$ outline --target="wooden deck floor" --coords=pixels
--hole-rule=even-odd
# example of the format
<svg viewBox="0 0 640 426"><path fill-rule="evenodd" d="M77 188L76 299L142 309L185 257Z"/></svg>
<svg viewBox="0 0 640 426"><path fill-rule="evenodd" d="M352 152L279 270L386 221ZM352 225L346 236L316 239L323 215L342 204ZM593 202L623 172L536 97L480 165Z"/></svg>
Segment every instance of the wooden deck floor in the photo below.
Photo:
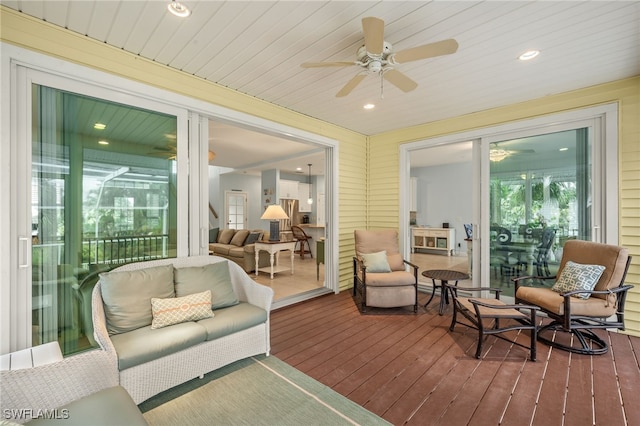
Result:
<svg viewBox="0 0 640 426"><path fill-rule="evenodd" d="M442 316L437 315L437 295L427 309L420 307L418 314L384 310L361 314L347 290L337 295L332 294L272 312L271 321L272 354L396 425L570 425L640 425L640 338L604 332L611 345L608 353L600 356L576 355L538 343L538 362L527 361L527 350L490 336L481 361L475 358L476 333L464 326L449 333L450 309ZM424 303L428 296L420 293L420 300Z"/></svg>

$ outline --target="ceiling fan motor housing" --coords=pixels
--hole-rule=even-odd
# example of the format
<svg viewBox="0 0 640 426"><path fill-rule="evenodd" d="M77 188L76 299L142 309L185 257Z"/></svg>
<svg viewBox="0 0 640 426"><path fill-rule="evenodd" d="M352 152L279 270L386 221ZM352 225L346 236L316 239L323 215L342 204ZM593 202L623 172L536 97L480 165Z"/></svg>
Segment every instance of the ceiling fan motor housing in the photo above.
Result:
<svg viewBox="0 0 640 426"><path fill-rule="evenodd" d="M383 44L383 49L381 55L374 55L366 51L366 46L362 45L358 50L357 55L357 59L358 61L367 63L369 60L380 59L386 59L388 55L392 54L393 47L391 43L384 41Z"/></svg>

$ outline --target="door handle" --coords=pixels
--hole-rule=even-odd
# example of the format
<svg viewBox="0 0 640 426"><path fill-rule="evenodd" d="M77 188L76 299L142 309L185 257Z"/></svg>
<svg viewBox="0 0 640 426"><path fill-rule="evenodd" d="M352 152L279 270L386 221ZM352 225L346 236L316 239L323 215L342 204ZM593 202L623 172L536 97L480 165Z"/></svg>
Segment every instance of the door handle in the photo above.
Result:
<svg viewBox="0 0 640 426"><path fill-rule="evenodd" d="M29 237L19 237L19 260L18 268L27 268L30 266L29 245Z"/></svg>

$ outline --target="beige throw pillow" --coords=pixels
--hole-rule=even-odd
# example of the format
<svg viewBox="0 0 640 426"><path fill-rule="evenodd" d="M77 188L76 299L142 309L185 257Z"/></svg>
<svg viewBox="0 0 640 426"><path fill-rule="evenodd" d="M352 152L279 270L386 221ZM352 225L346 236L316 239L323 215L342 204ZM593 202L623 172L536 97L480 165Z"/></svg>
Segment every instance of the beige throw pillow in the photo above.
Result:
<svg viewBox="0 0 640 426"><path fill-rule="evenodd" d="M153 318L151 329L156 329L188 321L195 321L215 316L211 309L211 292L207 290L205 292L188 295L189 296L162 299L156 298L151 299Z"/></svg>
<svg viewBox="0 0 640 426"><path fill-rule="evenodd" d="M238 230L234 235L229 244L239 247L243 246L244 242L248 236L249 236L250 232L249 230Z"/></svg>

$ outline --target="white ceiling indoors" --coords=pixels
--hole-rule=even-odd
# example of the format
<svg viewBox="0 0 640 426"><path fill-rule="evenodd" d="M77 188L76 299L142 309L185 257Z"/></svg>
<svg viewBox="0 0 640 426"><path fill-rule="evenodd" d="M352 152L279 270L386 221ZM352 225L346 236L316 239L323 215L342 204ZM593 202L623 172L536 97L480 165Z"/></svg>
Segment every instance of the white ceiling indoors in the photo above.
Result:
<svg viewBox="0 0 640 426"><path fill-rule="evenodd" d="M407 1L299 1L237 1L183 0L193 13L183 20L168 13L166 0L136 1L79 0L69 1L0 0L1 4L157 62L280 106L365 134L370 135L569 91L640 74L640 1ZM419 84L416 90L406 93L387 83L383 86L383 99L380 79L370 75L348 96L339 98L334 95L360 70L356 67L324 68L301 68L303 62L336 61L354 61L357 49L363 44L361 19L370 15L385 20L384 37L397 51L450 38L457 40L459 47L456 53L398 65L398 69ZM313 147L299 147L297 142L282 141L269 143L267 152L259 152L255 143L239 152L238 141L253 140L251 135L230 135L230 129L220 125L226 136L212 134L218 164L246 171L270 158L289 156L295 151L307 151ZM540 49L541 55L528 62L518 61L517 56L529 49ZM296 165L317 161L307 153ZM361 108L366 103L375 103L373 111Z"/></svg>

